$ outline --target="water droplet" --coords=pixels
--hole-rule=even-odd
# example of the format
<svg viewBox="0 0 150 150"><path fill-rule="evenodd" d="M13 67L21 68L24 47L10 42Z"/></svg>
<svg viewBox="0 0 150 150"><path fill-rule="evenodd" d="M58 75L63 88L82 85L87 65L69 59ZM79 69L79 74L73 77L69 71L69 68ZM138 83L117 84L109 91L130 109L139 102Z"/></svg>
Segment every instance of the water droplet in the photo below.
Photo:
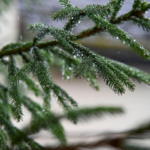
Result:
<svg viewBox="0 0 150 150"><path fill-rule="evenodd" d="M22 35L20 35L20 39L22 40Z"/></svg>
<svg viewBox="0 0 150 150"><path fill-rule="evenodd" d="M20 19L18 15L18 21Z"/></svg>

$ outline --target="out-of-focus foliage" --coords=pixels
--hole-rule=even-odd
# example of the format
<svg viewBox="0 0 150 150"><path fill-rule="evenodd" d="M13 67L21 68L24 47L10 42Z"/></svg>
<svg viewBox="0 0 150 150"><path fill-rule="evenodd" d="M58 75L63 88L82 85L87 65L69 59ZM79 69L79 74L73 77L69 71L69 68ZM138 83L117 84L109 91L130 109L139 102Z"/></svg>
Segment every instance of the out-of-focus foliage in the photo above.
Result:
<svg viewBox="0 0 150 150"><path fill-rule="evenodd" d="M88 5L82 9L76 6L72 6L69 0L58 0L63 7L62 9L52 15L52 20L62 20L67 18L69 20L63 28L49 26L43 23L29 24L28 27L28 31L34 32L33 42L7 44L0 52L1 73L4 74L8 84L4 85L0 83L0 141L2 149L9 149L9 147L14 147L14 149L31 149L35 150L40 149L47 149L37 144L33 139L29 138L27 133L36 133L43 129L51 132L60 143L60 147L53 149L69 149L64 129L60 121L63 117L75 123L83 119L88 119L92 116L98 117L106 114L110 114L114 115L123 113L123 109L119 107L102 107L98 106L94 108L80 108L75 100L64 90L53 81L50 68L55 61L58 60L57 64L62 70L62 74L65 80L71 79L74 77L84 78L91 86L97 90L99 90L97 79L102 78L109 87L116 93L121 95L124 94L127 87L130 91L134 91L135 87L134 83L129 79L132 78L140 82L143 82L149 85L150 83L150 75L144 72L121 63L104 57L93 52L89 49L76 42L80 38L84 38L93 35L102 31L107 33L119 40L124 44L128 45L134 52L144 59L150 60L150 53L128 33L120 29L116 24L131 20L140 27L149 32L149 19L144 17L142 14L150 8L150 4L140 0L134 0L133 7L129 12L118 17L116 17L124 2L124 0L112 0L106 5ZM132 145L126 142L126 139L149 129L149 125L125 132L125 136L115 139L108 139L100 141L98 144L90 145L83 144L83 145L74 146L70 149L76 149L80 147L96 147L105 144L110 145L116 148L125 149L143 149L140 147ZM23 114L22 107L24 106L29 110L32 115L32 119L31 123L28 127L28 132L24 132L15 127L14 126L11 121L11 116L18 122L23 119ZM70 30L76 26L77 23L87 17L96 24L93 28L85 30L77 35L74 35ZM20 90L20 85L25 85L27 91L32 91L36 96L40 96L43 100L43 106L40 105L28 97L25 91ZM51 97L55 96L63 110L62 114L58 115L51 110ZM20 69L16 64L16 55L20 55L25 65ZM53 36L53 40L45 42L40 41L44 38L49 35ZM38 84L37 84L33 78L36 78ZM3 59L7 56L7 60ZM9 1L6 1L7 6Z"/></svg>

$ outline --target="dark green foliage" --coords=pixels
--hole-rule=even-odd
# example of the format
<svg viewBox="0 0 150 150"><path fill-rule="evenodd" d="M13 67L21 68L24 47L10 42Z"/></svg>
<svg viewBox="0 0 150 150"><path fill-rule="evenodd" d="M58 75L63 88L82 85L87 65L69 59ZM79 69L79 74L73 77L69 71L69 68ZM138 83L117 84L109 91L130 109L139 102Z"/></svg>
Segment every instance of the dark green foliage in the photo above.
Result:
<svg viewBox="0 0 150 150"><path fill-rule="evenodd" d="M124 3L124 0L112 0L113 2L113 8L114 10L111 17L111 20L114 20L115 19L117 14L121 8Z"/></svg>
<svg viewBox="0 0 150 150"><path fill-rule="evenodd" d="M8 136L0 127L0 145L2 149L8 150L9 149L6 141L8 140Z"/></svg>
<svg viewBox="0 0 150 150"><path fill-rule="evenodd" d="M13 56L10 56L10 60L8 68L9 74L10 88L9 92L11 105L12 113L13 117L18 121L20 121L22 118L23 113L22 112L21 103L21 99L18 87L18 84L16 80L13 80L13 78L15 75L17 71L16 67L15 66L15 62Z"/></svg>
<svg viewBox="0 0 150 150"><path fill-rule="evenodd" d="M149 18L143 18L131 17L131 20L140 27L144 30L146 30L148 33L150 30L150 22Z"/></svg>
<svg viewBox="0 0 150 150"><path fill-rule="evenodd" d="M123 110L121 108L113 107L115 108L109 107L96 107L94 108L85 108L81 109L81 108L77 110L69 110L66 115L68 118L69 119L75 123L77 123L77 122L79 118L84 119L82 118L86 119L88 116L88 118L94 116L102 116L108 113L109 114L114 114L112 115L116 114L123 113Z"/></svg>
<svg viewBox="0 0 150 150"><path fill-rule="evenodd" d="M63 127L62 126L58 119L52 112L45 110L43 113L39 114L37 114L37 116L33 118L32 122L31 123L31 128L32 132L37 132L41 129L45 129L53 133L56 137L63 145L66 144L66 139Z"/></svg>
<svg viewBox="0 0 150 150"><path fill-rule="evenodd" d="M145 18L144 13L150 9L150 4L141 0L134 0L134 1L131 11L118 17L117 16L119 11L124 4L124 0L112 0L106 5L88 5L82 9L76 6L72 6L69 0L58 0L63 7L63 8L55 13L50 17L54 20L59 20L68 19L67 23L61 29L53 26L49 26L43 23L29 24L27 30L35 32L35 35L32 42L21 43L12 43L3 47L0 52L0 72L5 76L6 84L4 85L0 83L0 149L9 149L12 147L17 150L32 150L45 149L28 137L28 134L33 134L38 132L42 129L46 130L52 133L60 143L61 148L67 149L67 140L64 129L60 121L62 119L68 119L74 123L76 123L82 119L86 120L92 117L100 117L106 114L110 114L114 115L123 113L123 109L119 107L102 107L98 106L93 108L78 108L77 102L64 90L59 86L53 82L50 70L52 65L54 64L61 67L64 80L69 80L74 77L79 78L84 78L94 89L99 90L98 78L102 78L111 89L116 93L121 95L125 93L126 86L130 91L134 91L135 85L129 80L131 78L139 82L143 82L150 85L150 75L133 67L128 66L122 63L104 57L93 52L89 49L76 42L79 39L103 32L107 32L113 37L128 45L133 51L146 60L150 59L149 51L147 50L141 45L130 35L115 25L127 21L132 20L134 24L149 32L150 30L150 23L149 18ZM139 137L139 134L143 134L150 130L150 123L125 132L125 136L119 140L121 141L117 146L111 144L114 142L105 139L97 144L90 146L93 148L99 146L100 143L113 146L117 148L128 150L136 149L137 150L148 149L129 144L125 139ZM26 107L32 116L31 124L30 124L22 131L15 127L14 126L11 121L11 116L19 122L23 119L22 106ZM96 24L95 26L89 29L83 31L77 35L74 35L71 31L80 21L87 17ZM55 114L51 109L51 99L55 96L58 102L63 109L62 114ZM28 87L28 92L32 91L36 96L40 96L43 100L43 104L42 106L27 96L25 87ZM15 55L21 56L24 64L23 68L16 67L18 66ZM45 42L40 41L48 35L52 35L54 40ZM9 57L8 61L3 58L6 56ZM3 1L6 3L9 1ZM24 86L24 88L19 88Z"/></svg>
<svg viewBox="0 0 150 150"><path fill-rule="evenodd" d="M107 21L106 22L103 18L92 15L88 16L95 22L98 27L101 27L110 34L114 37L121 40L123 43L129 45L132 50L136 52L139 55L145 59L149 60L150 59L150 55L148 50L147 50L137 42L136 41L133 37L120 29L116 26L112 24Z"/></svg>

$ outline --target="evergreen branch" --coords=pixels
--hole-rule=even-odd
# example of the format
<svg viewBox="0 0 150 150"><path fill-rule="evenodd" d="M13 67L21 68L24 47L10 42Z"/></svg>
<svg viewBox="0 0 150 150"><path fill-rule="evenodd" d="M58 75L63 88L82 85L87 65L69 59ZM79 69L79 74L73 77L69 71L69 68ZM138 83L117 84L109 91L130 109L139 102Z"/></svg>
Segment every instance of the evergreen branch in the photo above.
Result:
<svg viewBox="0 0 150 150"><path fill-rule="evenodd" d="M41 111L41 113L43 109L42 108L37 102L35 102L28 97L24 96L22 98L22 102L25 107L32 113L35 114L39 111Z"/></svg>
<svg viewBox="0 0 150 150"><path fill-rule="evenodd" d="M92 15L91 15L88 17L92 19L90 20L94 20L92 21L96 23L95 24L99 27L101 26L102 28L114 37L119 39L124 43L125 43L131 47L133 51L134 51L143 58L148 60L150 59L150 55L148 50L147 50L137 42L136 41L133 37L120 29L116 26L112 24L107 21L106 22L103 18L94 16Z"/></svg>
<svg viewBox="0 0 150 150"><path fill-rule="evenodd" d="M32 140L31 138L27 137L27 135L25 133L18 129L14 127L13 126L15 133L13 136L14 136L12 139L12 145L17 145L17 147L19 143L19 146L23 146L23 147L26 145L20 145L21 142L25 142L27 145L25 146L29 145L30 147L30 149L39 150L41 150L43 147L37 143Z"/></svg>
<svg viewBox="0 0 150 150"><path fill-rule="evenodd" d="M24 150L31 150L30 146L28 145L24 142L21 142L17 144L17 149Z"/></svg>
<svg viewBox="0 0 150 150"><path fill-rule="evenodd" d="M87 58L85 57L82 61L75 69L74 73L74 77L77 77L75 78L79 77L82 78L80 77L85 77L86 74L93 65L92 58L88 57Z"/></svg>
<svg viewBox="0 0 150 150"><path fill-rule="evenodd" d="M106 5L100 5L98 4L88 5L82 10L84 14L88 15L87 16L91 14L103 17L103 18L108 17L108 14L109 16L112 11L111 5L109 3Z"/></svg>
<svg viewBox="0 0 150 150"><path fill-rule="evenodd" d="M41 90L38 86L32 79L25 75L22 79L26 84L29 90L33 91L36 96L37 96L41 95L42 91Z"/></svg>
<svg viewBox="0 0 150 150"><path fill-rule="evenodd" d="M70 40L74 40L76 39L75 34L74 36L71 32L61 29L58 28L53 26L47 26L43 23L37 23L35 24L29 24L28 26L28 30L30 31L34 31L32 32L38 31L39 33L38 35L34 37L33 43L35 43L43 38L47 35L51 34L53 36L59 41L64 41L64 40L66 41L70 39Z"/></svg>
<svg viewBox="0 0 150 150"><path fill-rule="evenodd" d="M36 62L32 61L30 62L24 66L24 67L20 69L15 66L16 71L17 71L15 75L12 79L13 81L17 81L18 82L20 80L24 81L30 90L34 92L36 96L39 96L41 93L41 91L32 79L30 79L25 73L27 72L28 74L31 70L32 65ZM9 62L5 61L4 60L5 65L9 65ZM7 88L4 89L7 90Z"/></svg>
<svg viewBox="0 0 150 150"><path fill-rule="evenodd" d="M95 90L99 91L100 87L99 88L99 84L96 79L98 78L94 76L90 73L92 72L88 72L86 75L86 81L89 82L90 86L94 88Z"/></svg>
<svg viewBox="0 0 150 150"><path fill-rule="evenodd" d="M110 20L112 21L113 20L116 18L117 14L121 8L124 3L124 0L115 0L113 4L113 7L114 11L113 12Z"/></svg>
<svg viewBox="0 0 150 150"><path fill-rule="evenodd" d="M5 120L7 119L2 116L2 118L0 114L0 125L3 126L4 126L4 128L6 131L8 135L12 146L15 145L19 144L19 142L23 141L27 143L28 143L28 144L32 149L39 150L43 147L41 146L37 143L35 142L31 139L27 137L25 133L24 133L20 130L13 126L11 122L9 121L11 120Z"/></svg>
<svg viewBox="0 0 150 150"><path fill-rule="evenodd" d="M36 96L38 96L42 93L41 92L40 88L36 85L34 81L28 77L25 73L29 73L31 70L35 62L33 61L29 62L31 63L26 64L23 68L19 69L17 67L18 72L16 74L13 78L14 81L19 81L20 80L24 81L30 90L34 92Z"/></svg>
<svg viewBox="0 0 150 150"><path fill-rule="evenodd" d="M92 61L95 65L95 67L99 76L103 78L107 85L109 85L110 89L111 87L115 93L122 94L126 91L125 90L122 83L117 77L115 72L110 69L105 58L102 57L95 54L88 49L74 42L70 42L70 45L71 43L73 47L79 50L87 57L91 57Z"/></svg>
<svg viewBox="0 0 150 150"><path fill-rule="evenodd" d="M22 53L18 53L20 54L22 58L25 63L29 63L31 60L27 57L25 53L21 52Z"/></svg>
<svg viewBox="0 0 150 150"><path fill-rule="evenodd" d="M51 87L52 85L52 81L51 76L48 69L47 65L44 61L44 58L42 54L37 47L33 47L32 51L31 52L33 56L33 58L36 63L34 63L32 70L35 74L37 77L43 90L45 93L46 94L50 94Z"/></svg>
<svg viewBox="0 0 150 150"><path fill-rule="evenodd" d="M69 18L68 22L67 23L64 27L65 30L69 30L73 29L76 25L78 23L87 15L85 14L93 14L98 15L103 17L107 17L110 13L112 10L110 4L104 5L105 6L100 5L96 4L98 5L94 4L96 5L88 5L83 9L82 10L77 7L74 8L76 12L77 10L78 12L79 13L74 13L75 12L72 10L73 13L71 15L70 13L71 17L70 17L67 15Z"/></svg>
<svg viewBox="0 0 150 150"><path fill-rule="evenodd" d="M111 63L113 65L129 77L135 79L133 80L137 80L139 82L143 82L149 85L150 85L150 75L147 73L133 67L131 67L122 63L117 62L112 60L109 60Z"/></svg>
<svg viewBox="0 0 150 150"><path fill-rule="evenodd" d="M66 138L63 127L62 126L58 119L52 112L48 111L45 110L45 112L37 117L34 117L31 123L31 128L32 132L36 132L40 130L41 129L45 129L51 131L53 135L55 135L56 138L60 141L62 145L66 144Z"/></svg>
<svg viewBox="0 0 150 150"><path fill-rule="evenodd" d="M55 56L64 60L66 60L64 61L68 64L74 64L72 65L76 66L80 63L80 59L76 58L75 58L70 54L68 52L64 51L61 49L57 47L50 47L48 50L54 54Z"/></svg>
<svg viewBox="0 0 150 150"><path fill-rule="evenodd" d="M9 94L11 98L10 100L11 102L12 114L14 118L15 119L19 122L22 118L23 112L22 114L21 104L21 100L19 91L18 86L18 85L17 81L13 80L12 80L15 75L17 71L15 66L15 62L13 57L11 56L10 55L10 60L8 68L9 72L9 76L10 84L11 88L10 86Z"/></svg>
<svg viewBox="0 0 150 150"><path fill-rule="evenodd" d="M8 138L5 132L3 132L5 131L0 128L0 145L1 149L9 150L7 142Z"/></svg>
<svg viewBox="0 0 150 150"><path fill-rule="evenodd" d="M70 66L72 67L69 67L69 72L70 70L72 71L74 67L77 67L80 63L81 62L79 58L76 58L71 55L68 53L64 51L63 50L56 47L50 47L48 50L53 53L56 57L61 58L65 61L65 63L69 65ZM85 77L86 81L90 83L90 87L91 86L98 91L99 89L99 85L96 80L96 78L94 74L95 74L95 70L93 75L93 69L92 71L90 67L89 69L90 69L88 73L86 73ZM64 75L66 74L64 73L63 73Z"/></svg>
<svg viewBox="0 0 150 150"><path fill-rule="evenodd" d="M106 114L110 114L112 115L119 114L121 113L122 115L123 111L122 108L116 107L97 107L93 108L80 108L76 110L72 110L72 109L68 111L67 112L66 116L63 117L66 117L72 121L72 122L77 123L78 119L82 118L83 120L83 118L86 119L88 118L89 120L89 117L98 116L96 117L102 116Z"/></svg>
<svg viewBox="0 0 150 150"><path fill-rule="evenodd" d="M68 0L59 0L60 4L64 7L66 7L70 6L70 1Z"/></svg>
<svg viewBox="0 0 150 150"><path fill-rule="evenodd" d="M79 13L83 11L78 7L76 6L74 7L70 6L68 7L67 7L58 11L57 12L52 14L51 17L53 20L62 20L66 18L72 18L72 16L78 16L81 14Z"/></svg>
<svg viewBox="0 0 150 150"><path fill-rule="evenodd" d="M65 80L69 80L72 79L73 73L72 69L75 67L71 64L66 63L68 62L63 61L62 64L62 75Z"/></svg>
<svg viewBox="0 0 150 150"><path fill-rule="evenodd" d="M130 20L131 17L135 17L140 18L142 15L144 11L143 10L139 10L135 11L136 10L132 10L127 13L120 16L113 20L112 19L110 23L114 24L118 24L124 21L126 21ZM84 31L77 35L77 39L80 39L93 35L102 31L104 31L104 29L100 26L101 27L96 26L90 29L88 29ZM146 6L150 8L150 4L146 4L148 5Z"/></svg>
<svg viewBox="0 0 150 150"><path fill-rule="evenodd" d="M150 8L150 3L148 3L145 1L143 1L141 5L141 10L144 12L148 11Z"/></svg>
<svg viewBox="0 0 150 150"><path fill-rule="evenodd" d="M64 27L64 31L65 30L71 31L74 27L76 27L79 22L80 24L80 20L82 20L85 16L86 15L82 12L81 14L81 11L79 15L75 15L69 18L67 22Z"/></svg>
<svg viewBox="0 0 150 150"><path fill-rule="evenodd" d="M143 30L149 32L150 30L150 20L148 18L144 18L140 19L142 18L131 17L130 20L132 20L134 24L137 24L139 26L137 27L142 27Z"/></svg>
<svg viewBox="0 0 150 150"><path fill-rule="evenodd" d="M132 83L129 79L127 75L122 72L120 72L120 71L116 66L115 68L112 64L111 66L111 60L110 63L108 63L109 68L116 73L117 77L121 80L122 83L126 85L126 86L130 91L134 91L135 89L135 84Z"/></svg>
<svg viewBox="0 0 150 150"><path fill-rule="evenodd" d="M48 64L50 66L53 64L55 59L53 53L48 50L51 48L47 48L46 50L46 48L41 51L41 52Z"/></svg>
<svg viewBox="0 0 150 150"><path fill-rule="evenodd" d="M100 5L96 4L98 5L88 5L83 9L78 8L77 6L73 7L70 6L63 9L59 11L57 11L57 13L52 14L52 19L54 20L58 19L63 20L61 19L69 18L68 22L67 23L64 27L65 30L70 30L76 26L76 24L80 22L80 20L82 20L86 15L87 14L92 14L90 13L94 14L99 15L103 17L107 17L110 13L112 11L111 8L110 4L104 5L105 6Z"/></svg>
<svg viewBox="0 0 150 150"><path fill-rule="evenodd" d="M50 105L51 99L51 95L49 94L44 94L43 97L43 104L44 110L50 110L50 106L52 105Z"/></svg>
<svg viewBox="0 0 150 150"><path fill-rule="evenodd" d="M78 108L78 105L76 101L69 95L66 93L67 92L62 89L62 88L55 84L53 84L52 89L56 95L57 97L58 95L58 99L60 102L64 107L65 108L68 110L70 107L67 102L68 101L72 106L76 108L77 106Z"/></svg>
<svg viewBox="0 0 150 150"><path fill-rule="evenodd" d="M40 31L38 35L36 36L35 37L33 41L34 45L35 45L37 41L38 41L45 37L45 35L51 34L52 35L58 40L58 44L69 51L73 51L73 47L68 43L68 40L76 40L75 34L74 36L71 32L61 29L60 29L56 27L51 26L51 27L44 25L46 24L40 23L36 23L38 24L32 24L28 25L28 29L29 31L33 31L33 32L37 30L39 30Z"/></svg>
<svg viewBox="0 0 150 150"><path fill-rule="evenodd" d="M142 0L134 0L134 2L132 8L133 11L137 11L141 10L142 13L145 13L149 8L150 10L150 3L147 2Z"/></svg>
<svg viewBox="0 0 150 150"><path fill-rule="evenodd" d="M112 10L111 11L111 6L110 4L104 5L94 4L96 5L92 4L94 5L87 5L85 8L81 9L76 6L74 7L67 7L59 11L57 11L57 13L52 14L52 19L54 20L58 19L56 20L60 19L61 20L66 18L66 17L70 18L72 17L76 17L81 18L78 16L83 16L84 18L85 14L91 14L91 13L95 15L98 15L104 17L108 16Z"/></svg>
<svg viewBox="0 0 150 150"><path fill-rule="evenodd" d="M141 4L143 0L134 0L132 7L133 9L134 10L138 9Z"/></svg>
<svg viewBox="0 0 150 150"><path fill-rule="evenodd" d="M4 49L0 50L0 58L2 58L2 57L11 55L18 54L21 52L25 52L30 51L31 47L32 49L33 43L32 42L28 42L22 46L14 48L11 48L5 51L2 50ZM36 44L37 47L41 48L45 48L49 46L55 46L59 43L56 41L53 41L49 42L41 42ZM9 45L12 45L10 44L6 45L9 47Z"/></svg>

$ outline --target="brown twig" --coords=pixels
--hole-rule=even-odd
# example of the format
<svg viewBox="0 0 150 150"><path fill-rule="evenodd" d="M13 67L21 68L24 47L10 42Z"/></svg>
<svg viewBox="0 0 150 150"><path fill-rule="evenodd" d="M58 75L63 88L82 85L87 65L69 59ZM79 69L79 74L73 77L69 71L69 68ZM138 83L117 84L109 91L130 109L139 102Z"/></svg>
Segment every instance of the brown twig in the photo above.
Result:
<svg viewBox="0 0 150 150"><path fill-rule="evenodd" d="M2 51L0 53L0 58L2 58L2 57L11 55L16 54L23 52L26 52L30 50L33 45L33 43L27 43L26 45L16 48L10 49L12 50ZM57 45L59 43L56 41L50 41L52 42L47 42L37 43L37 45L36 46L40 48L45 48L45 47Z"/></svg>

